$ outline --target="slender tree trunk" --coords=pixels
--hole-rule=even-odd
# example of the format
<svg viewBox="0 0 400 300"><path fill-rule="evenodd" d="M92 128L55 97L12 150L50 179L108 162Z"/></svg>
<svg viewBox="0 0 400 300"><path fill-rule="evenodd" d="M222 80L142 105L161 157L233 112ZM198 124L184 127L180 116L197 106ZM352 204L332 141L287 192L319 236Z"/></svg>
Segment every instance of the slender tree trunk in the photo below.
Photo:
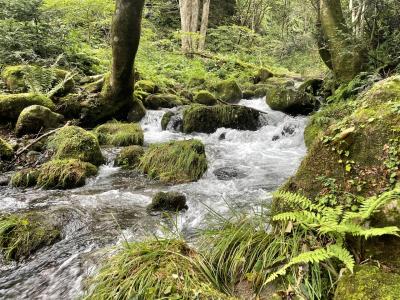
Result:
<svg viewBox="0 0 400 300"><path fill-rule="evenodd" d="M140 120L145 113L143 106L133 98L134 84L134 61L138 49L141 31L141 23L144 0L117 0L112 25L111 33L112 55L112 68L110 76L106 76L101 94L99 103L90 103L87 108L87 112L82 121L91 126L103 121L113 118L125 120L129 117L134 121Z"/></svg>
<svg viewBox="0 0 400 300"><path fill-rule="evenodd" d="M330 53L332 69L336 78L340 81L349 81L357 75L362 70L364 58L360 47L352 42L352 37L348 28L346 27L340 0L320 0L320 21L322 33L327 45L327 49Z"/></svg>
<svg viewBox="0 0 400 300"><path fill-rule="evenodd" d="M182 50L185 54L186 53L190 52L190 39L189 35L190 29L190 22L191 0L179 0L180 15L181 21L181 36Z"/></svg>
<svg viewBox="0 0 400 300"><path fill-rule="evenodd" d="M202 17L200 30L200 34L199 47L198 46L199 51L204 51L205 47L205 43L208 26L209 17L210 7L210 0L203 0Z"/></svg>

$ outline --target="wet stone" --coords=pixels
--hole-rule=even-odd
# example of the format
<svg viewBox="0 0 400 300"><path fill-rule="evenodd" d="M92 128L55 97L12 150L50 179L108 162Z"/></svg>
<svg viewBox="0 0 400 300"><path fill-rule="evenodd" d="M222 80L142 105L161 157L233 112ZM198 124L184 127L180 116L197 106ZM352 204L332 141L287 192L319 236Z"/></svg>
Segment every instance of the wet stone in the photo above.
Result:
<svg viewBox="0 0 400 300"><path fill-rule="evenodd" d="M220 180L230 180L234 178L239 179L246 177L247 175L243 172L236 168L232 167L224 167L217 169L212 173Z"/></svg>

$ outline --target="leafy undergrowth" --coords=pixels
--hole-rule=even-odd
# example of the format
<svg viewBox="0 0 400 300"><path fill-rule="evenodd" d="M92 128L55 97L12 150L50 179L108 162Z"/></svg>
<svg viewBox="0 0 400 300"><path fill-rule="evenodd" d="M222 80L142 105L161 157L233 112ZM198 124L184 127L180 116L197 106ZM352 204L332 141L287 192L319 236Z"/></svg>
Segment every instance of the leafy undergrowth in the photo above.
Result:
<svg viewBox="0 0 400 300"><path fill-rule="evenodd" d="M92 288L84 299L136 299L140 300L153 299L233 299L218 290L215 285L216 280L212 270L195 251L188 247L186 243L180 240L154 240L141 242L125 243L122 249L117 254L107 261L93 281Z"/></svg>
<svg viewBox="0 0 400 300"><path fill-rule="evenodd" d="M49 245L56 241L60 238L60 230L54 226L48 223L41 217L33 213L28 214L13 214L2 216L0 216L0 251L6 260L21 260L27 257L43 246Z"/></svg>

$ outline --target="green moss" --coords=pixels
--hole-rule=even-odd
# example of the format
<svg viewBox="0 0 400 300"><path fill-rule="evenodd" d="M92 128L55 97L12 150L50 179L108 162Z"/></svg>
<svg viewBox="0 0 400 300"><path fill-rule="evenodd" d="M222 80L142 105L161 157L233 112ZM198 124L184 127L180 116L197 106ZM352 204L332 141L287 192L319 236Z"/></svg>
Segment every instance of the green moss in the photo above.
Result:
<svg viewBox="0 0 400 300"><path fill-rule="evenodd" d="M17 121L15 131L17 136L21 136L25 134L34 134L44 130L45 131L49 129L56 128L61 124L64 119L62 115L53 112L49 109L43 106L37 105L33 105L26 108L21 112L19 117Z"/></svg>
<svg viewBox="0 0 400 300"><path fill-rule="evenodd" d="M149 95L143 102L144 106L149 109L170 108L176 107L177 106L182 105L182 103L178 96L170 94L159 94L155 95Z"/></svg>
<svg viewBox="0 0 400 300"><path fill-rule="evenodd" d="M92 288L85 299L112 299L116 298L127 299L192 299L232 299L217 290L214 285L215 278L211 278L212 272L208 269L207 264L201 261L201 257L180 240L160 240L129 243L125 243L123 248L116 254L107 260L92 282Z"/></svg>
<svg viewBox="0 0 400 300"><path fill-rule="evenodd" d="M148 207L149 210L164 211L172 211L174 212L189 208L186 204L186 197L185 195L178 192L159 192L152 198L152 202Z"/></svg>
<svg viewBox="0 0 400 300"><path fill-rule="evenodd" d="M345 274L340 280L337 287L334 299L339 300L345 299L348 300L374 300L378 299L385 300L397 300L400 294L400 274L392 273L383 270L378 267L369 265L365 265L358 267L354 274Z"/></svg>
<svg viewBox="0 0 400 300"><path fill-rule="evenodd" d="M257 73L254 78L255 83L264 82L274 76L272 72L265 68L260 68L257 72Z"/></svg>
<svg viewBox="0 0 400 300"><path fill-rule="evenodd" d="M153 178L159 179L163 182L168 182L179 183L199 180L206 171L207 169L207 161L204 146L200 140L187 140L185 141L177 141L161 144L151 145L142 157L139 167L141 171Z"/></svg>
<svg viewBox="0 0 400 300"><path fill-rule="evenodd" d="M140 90L150 94L156 93L158 90L158 88L155 83L149 80L140 80L135 83L135 90Z"/></svg>
<svg viewBox="0 0 400 300"><path fill-rule="evenodd" d="M40 173L39 171L40 170L28 168L30 169L25 169L15 173L12 177L11 180L11 185L14 187L25 187L23 188L31 187L35 186L37 183L37 179Z"/></svg>
<svg viewBox="0 0 400 300"><path fill-rule="evenodd" d="M139 145L143 145L144 139L143 129L142 131L140 124L136 123L126 123L114 122L111 122L98 126L94 131L98 139L100 144L105 145L122 146Z"/></svg>
<svg viewBox="0 0 400 300"><path fill-rule="evenodd" d="M0 139L0 160L7 160L11 159L14 153L12 146L7 142L1 138Z"/></svg>
<svg viewBox="0 0 400 300"><path fill-rule="evenodd" d="M53 150L55 153L53 158L58 159L78 159L85 162L89 162L97 166L103 163L104 159L96 136L89 132L77 126L67 126L57 131L49 140L48 145L48 149Z"/></svg>
<svg viewBox="0 0 400 300"><path fill-rule="evenodd" d="M67 189L79 187L84 185L87 177L93 176L97 174L97 167L89 163L74 159L69 159L67 160L52 160L48 162L41 166L39 175L37 181L37 186L47 189Z"/></svg>
<svg viewBox="0 0 400 300"><path fill-rule="evenodd" d="M162 121L161 119L161 124L162 130L166 130L169 123L171 119L175 114L171 112L166 112L163 116Z"/></svg>
<svg viewBox="0 0 400 300"><path fill-rule="evenodd" d="M241 106L217 105L213 106L193 105L184 110L183 115L183 130L185 133L198 132L210 133L215 132L218 128L223 127L242 130L257 130L259 123L259 112L247 107Z"/></svg>
<svg viewBox="0 0 400 300"><path fill-rule="evenodd" d="M38 213L31 213L27 214L13 214L0 216L0 250L6 260L15 260L19 261L28 257L43 246L50 245L58 240L61 234L59 229L48 221L48 218Z"/></svg>
<svg viewBox="0 0 400 300"><path fill-rule="evenodd" d="M198 92L197 92L194 97L194 102L205 105L209 106L216 105L217 103L215 96L208 91L203 90Z"/></svg>
<svg viewBox="0 0 400 300"><path fill-rule="evenodd" d="M216 95L216 97L226 102L230 103L234 103L240 101L243 97L242 91L241 89L235 80L227 80L219 82L215 87Z"/></svg>
<svg viewBox="0 0 400 300"><path fill-rule="evenodd" d="M55 107L54 103L48 98L43 95L31 93L25 93L23 94L16 94L0 95L0 123L11 122L15 122L18 118L19 115L22 111L25 108L32 105L40 105L48 108L53 110Z"/></svg>
<svg viewBox="0 0 400 300"><path fill-rule="evenodd" d="M246 99L251 99L256 97L256 95L255 91L249 90L244 90L243 93L243 98Z"/></svg>
<svg viewBox="0 0 400 300"><path fill-rule="evenodd" d="M55 110L54 111L62 115L67 119L78 119L80 116L82 110L81 101L83 99L82 95L76 94L70 94L66 96L58 99Z"/></svg>
<svg viewBox="0 0 400 300"><path fill-rule="evenodd" d="M115 165L120 167L129 169L132 168L137 168L140 162L140 157L144 154L144 150L142 146L132 145L134 146L130 146L123 148L117 156L115 161Z"/></svg>

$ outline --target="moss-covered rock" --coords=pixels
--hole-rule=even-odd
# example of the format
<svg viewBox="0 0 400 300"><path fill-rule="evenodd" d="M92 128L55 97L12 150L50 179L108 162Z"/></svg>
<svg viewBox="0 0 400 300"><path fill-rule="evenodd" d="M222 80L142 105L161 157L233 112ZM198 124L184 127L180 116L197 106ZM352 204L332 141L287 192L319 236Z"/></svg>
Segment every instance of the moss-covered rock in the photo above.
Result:
<svg viewBox="0 0 400 300"><path fill-rule="evenodd" d="M400 274L381 269L379 267L370 265L364 265L357 268L353 274L346 274L339 280L335 295L334 300L375 300L377 299L394 300L398 299L400 292Z"/></svg>
<svg viewBox="0 0 400 300"><path fill-rule="evenodd" d="M25 93L23 94L7 94L0 95L0 123L11 122L15 122L18 118L23 109L32 105L40 105L48 108L52 110L56 107L50 99L43 95L31 93Z"/></svg>
<svg viewBox="0 0 400 300"><path fill-rule="evenodd" d="M140 90L150 94L153 94L158 92L158 88L156 84L153 82L149 80L140 80L135 83L135 90Z"/></svg>
<svg viewBox="0 0 400 300"><path fill-rule="evenodd" d="M79 119L82 110L81 101L83 101L83 96L79 94L70 94L66 96L58 99L54 111L62 115L67 119Z"/></svg>
<svg viewBox="0 0 400 300"><path fill-rule="evenodd" d="M143 155L145 151L144 151L143 147L135 145L132 146L124 147L117 156L115 161L115 165L124 168L129 169L133 169L137 168L140 162L140 159Z"/></svg>
<svg viewBox="0 0 400 300"><path fill-rule="evenodd" d="M101 145L125 146L136 145L143 145L144 140L144 136L143 131L139 123L123 123L114 121L98 126L94 131Z"/></svg>
<svg viewBox="0 0 400 300"><path fill-rule="evenodd" d="M4 256L6 260L14 260L19 261L29 256L42 247L53 244L62 236L59 228L49 220L48 216L41 213L29 213L27 214L13 214L0 216L0 251Z"/></svg>
<svg viewBox="0 0 400 300"><path fill-rule="evenodd" d="M244 90L243 93L243 99L247 99L246 100L252 99L256 97L256 95L255 91L249 90Z"/></svg>
<svg viewBox="0 0 400 300"><path fill-rule="evenodd" d="M176 192L159 192L152 198L152 202L148 207L149 210L160 211L174 211L172 212L180 211L184 209L188 209L188 206L186 204L186 196L183 194Z"/></svg>
<svg viewBox="0 0 400 300"><path fill-rule="evenodd" d="M194 97L194 101L199 104L201 104L209 106L215 105L217 104L217 100L213 94L207 91L203 90L196 93Z"/></svg>
<svg viewBox="0 0 400 300"><path fill-rule="evenodd" d="M12 146L7 142L4 139L0 138L0 161L3 160L7 160L11 159L14 153Z"/></svg>
<svg viewBox="0 0 400 300"><path fill-rule="evenodd" d="M170 108L176 107L177 106L182 105L182 103L178 96L170 94L159 94L155 95L149 95L143 102L144 106L149 109Z"/></svg>
<svg viewBox="0 0 400 300"><path fill-rule="evenodd" d="M257 72L257 73L254 78L254 83L265 82L269 79L273 77L274 77L273 73L267 69L265 68L260 68Z"/></svg>
<svg viewBox="0 0 400 300"><path fill-rule="evenodd" d="M218 128L223 127L242 130L257 130L259 123L259 112L250 108L242 106L217 105L213 106L192 105L184 110L183 115L183 130L185 133L198 132L210 133L215 132Z"/></svg>
<svg viewBox="0 0 400 300"><path fill-rule="evenodd" d="M15 131L17 136L21 136L25 134L35 134L41 131L45 131L49 129L56 128L61 124L64 118L62 115L53 112L48 108L38 105L33 105L24 109L21 113L17 121Z"/></svg>
<svg viewBox="0 0 400 300"><path fill-rule="evenodd" d="M37 80L36 78L40 78L40 84L46 89L50 89L54 87L68 76L69 72L61 69L53 68L47 68L38 66L22 65L15 66L10 66L6 67L2 73L2 78L6 84L7 88L13 92L27 92L30 88L29 83L32 79ZM74 88L75 84L74 79L70 79L65 82L64 87L57 95L65 94L69 92Z"/></svg>
<svg viewBox="0 0 400 300"><path fill-rule="evenodd" d="M348 201L348 195L369 196L379 194L392 187L399 179L398 171L400 164L399 148L400 116L398 109L400 105L400 77L396 76L375 84L370 90L353 102L347 102L348 110L344 109L342 105L334 105L332 111L327 116L339 115L339 119L331 118L324 127L328 126L311 145L295 176L288 181L284 188L293 191L300 192L311 198L320 197L331 191L327 186L327 182L334 184L333 191L342 204Z"/></svg>
<svg viewBox="0 0 400 300"><path fill-rule="evenodd" d="M97 166L103 163L104 159L97 139L95 135L77 126L67 126L59 130L49 139L47 147L55 152L53 158L58 159L77 159L91 163Z"/></svg>
<svg viewBox="0 0 400 300"><path fill-rule="evenodd" d="M11 185L14 187L20 187L25 188L32 187L36 186L37 182L37 178L38 178L40 173L39 169L35 169L29 168L30 169L25 169L17 172L12 176L11 181Z"/></svg>
<svg viewBox="0 0 400 300"><path fill-rule="evenodd" d="M42 165L39 171L39 175L37 179L37 186L41 187L45 189L69 189L79 187L84 185L87 177L94 176L97 174L97 167L89 163L85 162L75 159L65 159L63 160L52 160Z"/></svg>
<svg viewBox="0 0 400 300"><path fill-rule="evenodd" d="M110 295L118 295L122 299L215 299L223 300L234 299L217 290L214 284L214 278L210 278L211 271L199 255L184 242L180 240L170 240L159 239L140 242L124 243L124 247L112 257L108 258L98 274L92 281L92 285L85 299L90 300L106 298Z"/></svg>
<svg viewBox="0 0 400 300"><path fill-rule="evenodd" d="M231 80L227 80L219 82L215 87L216 95L217 98L229 103L236 103L240 101L243 97L242 91L241 89L235 80L229 79Z"/></svg>
<svg viewBox="0 0 400 300"><path fill-rule="evenodd" d="M161 122L161 124L162 130L166 130L171 119L175 114L172 112L166 112L163 116Z"/></svg>
<svg viewBox="0 0 400 300"><path fill-rule="evenodd" d="M207 162L204 145L198 140L187 140L183 141L175 141L167 143L150 145L150 147L141 158L139 169L152 178L158 179L164 182L180 183L185 182L195 181L200 179L207 169Z"/></svg>
<svg viewBox="0 0 400 300"><path fill-rule="evenodd" d="M295 90L295 89L282 86L271 87L268 91L266 99L267 104L269 105L271 109L281 111L293 115L307 115L317 109L319 104L315 97L307 93Z"/></svg>
<svg viewBox="0 0 400 300"><path fill-rule="evenodd" d="M316 96L323 95L322 90L324 82L322 79L315 78L313 79L309 79L302 83L299 87L299 91L305 92L312 95Z"/></svg>

